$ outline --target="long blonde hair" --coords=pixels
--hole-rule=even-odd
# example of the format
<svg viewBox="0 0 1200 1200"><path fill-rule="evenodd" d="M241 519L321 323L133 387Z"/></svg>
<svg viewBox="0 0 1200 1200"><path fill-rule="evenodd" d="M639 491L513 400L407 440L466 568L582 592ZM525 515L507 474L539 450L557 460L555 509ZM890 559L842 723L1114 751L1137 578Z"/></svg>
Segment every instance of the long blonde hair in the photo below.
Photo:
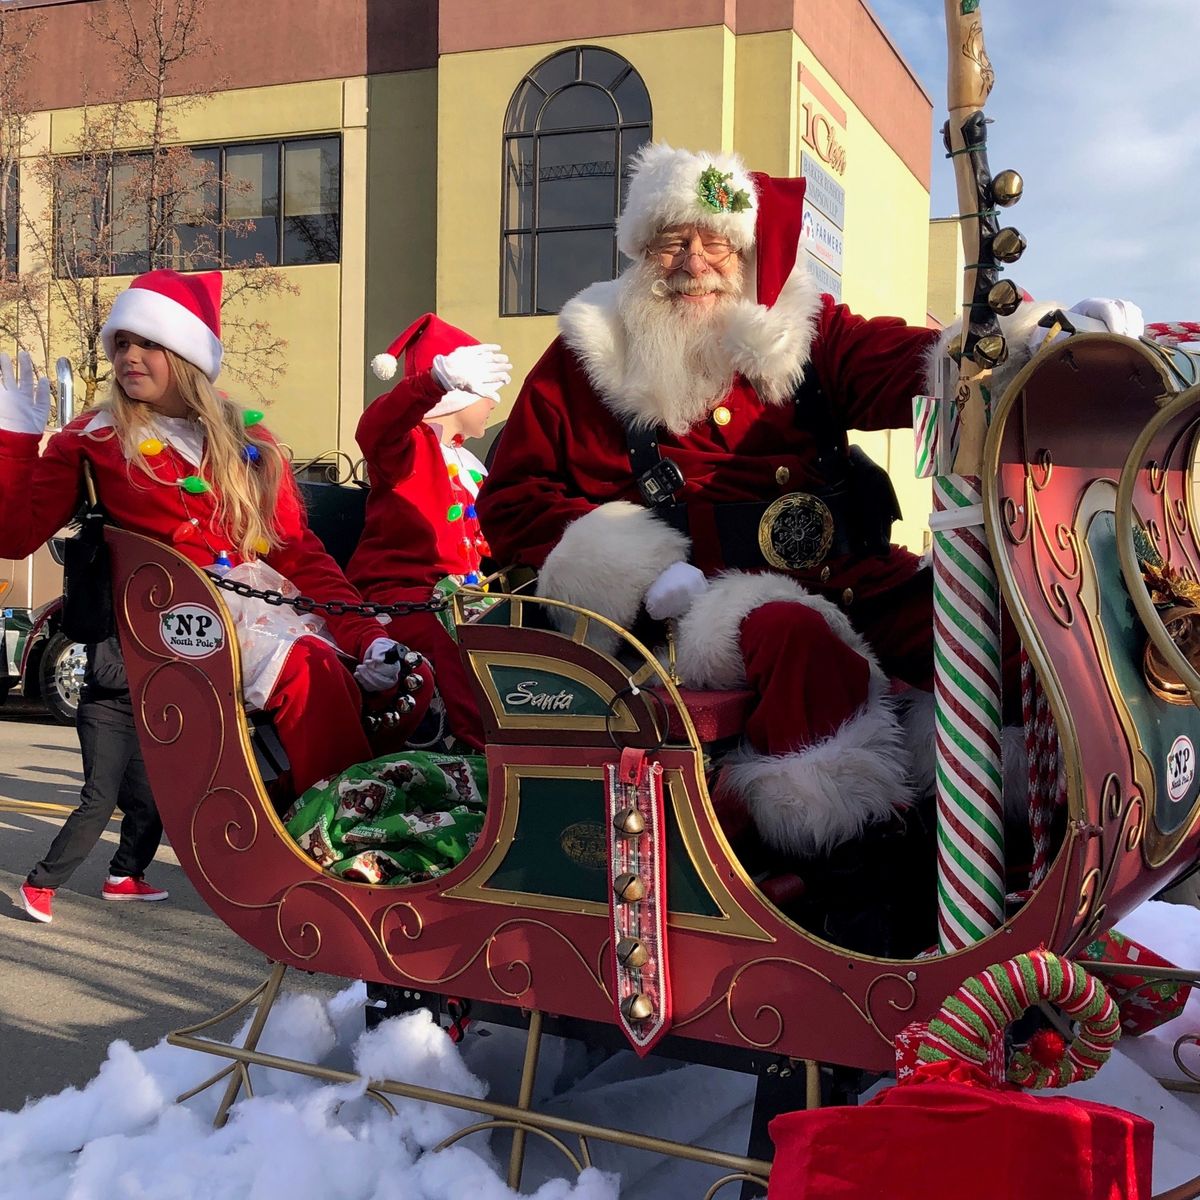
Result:
<svg viewBox="0 0 1200 1200"><path fill-rule="evenodd" d="M288 469L277 443L256 426L245 427L242 410L216 389L201 370L172 351L165 349L172 377L188 409L188 415L198 423L205 439L200 469L213 486L217 520L242 558L254 558L281 544L277 520L277 502L284 471ZM140 448L151 416L148 406L131 401L114 376L108 406L128 464L157 479ZM247 461L246 446L257 449L257 462Z"/></svg>

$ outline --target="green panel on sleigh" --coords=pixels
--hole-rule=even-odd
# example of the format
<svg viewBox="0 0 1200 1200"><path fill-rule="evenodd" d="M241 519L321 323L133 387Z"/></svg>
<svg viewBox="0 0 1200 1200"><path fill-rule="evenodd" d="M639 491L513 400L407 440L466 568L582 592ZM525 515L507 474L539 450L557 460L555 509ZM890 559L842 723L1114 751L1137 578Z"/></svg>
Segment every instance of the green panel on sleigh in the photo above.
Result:
<svg viewBox="0 0 1200 1200"><path fill-rule="evenodd" d="M606 717L610 706L598 693L574 678L538 667L504 665L488 662L487 668L504 714L508 716L526 716L542 715Z"/></svg>
<svg viewBox="0 0 1200 1200"><path fill-rule="evenodd" d="M1087 531L1087 544L1096 566L1100 608L1100 618L1111 659L1116 685L1134 724L1151 769L1155 783L1154 820L1162 834L1173 834L1188 822L1200 791L1200 771L1196 771L1195 756L1200 744L1200 711L1190 704L1177 706L1161 699L1148 689L1142 670L1142 655L1147 636L1127 591L1118 556L1113 512L1097 512Z"/></svg>
<svg viewBox="0 0 1200 1200"><path fill-rule="evenodd" d="M517 823L509 851L484 885L486 890L513 891L540 896L608 904L610 884L608 874L605 784L601 778L552 778L528 776L517 779L519 805ZM687 854L668 799L667 808L668 905L671 912L708 917L721 917L721 912L702 883Z"/></svg>

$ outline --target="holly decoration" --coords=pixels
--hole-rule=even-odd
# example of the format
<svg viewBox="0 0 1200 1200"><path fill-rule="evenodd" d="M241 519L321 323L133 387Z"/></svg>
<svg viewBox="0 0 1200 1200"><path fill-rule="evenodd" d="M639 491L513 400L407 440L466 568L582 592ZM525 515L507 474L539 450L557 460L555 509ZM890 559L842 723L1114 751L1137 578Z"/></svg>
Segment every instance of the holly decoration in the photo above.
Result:
<svg viewBox="0 0 1200 1200"><path fill-rule="evenodd" d="M722 173L717 167L710 165L701 174L698 181L698 195L701 206L712 213L740 213L750 208L751 202L749 194L743 189L735 189L732 185L732 172Z"/></svg>

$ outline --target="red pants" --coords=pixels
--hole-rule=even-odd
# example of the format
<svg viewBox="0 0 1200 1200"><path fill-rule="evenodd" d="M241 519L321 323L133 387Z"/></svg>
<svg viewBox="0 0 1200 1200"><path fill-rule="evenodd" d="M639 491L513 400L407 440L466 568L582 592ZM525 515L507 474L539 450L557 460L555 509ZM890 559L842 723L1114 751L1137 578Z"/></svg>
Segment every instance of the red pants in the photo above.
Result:
<svg viewBox="0 0 1200 1200"><path fill-rule="evenodd" d="M291 647L265 708L271 714L278 736L290 762L295 793L300 794L313 784L373 755L362 724L360 691L355 680L332 647L316 638L303 636Z"/></svg>

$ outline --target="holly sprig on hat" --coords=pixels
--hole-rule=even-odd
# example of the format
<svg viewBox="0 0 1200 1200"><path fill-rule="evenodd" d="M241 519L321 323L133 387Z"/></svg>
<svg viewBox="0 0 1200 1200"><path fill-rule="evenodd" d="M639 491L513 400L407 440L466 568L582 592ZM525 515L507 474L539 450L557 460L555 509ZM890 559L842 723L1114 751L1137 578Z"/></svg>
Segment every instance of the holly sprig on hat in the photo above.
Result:
<svg viewBox="0 0 1200 1200"><path fill-rule="evenodd" d="M732 172L721 172L716 166L710 165L701 174L698 181L698 196L702 207L713 213L739 213L751 208L751 199L747 191L732 187Z"/></svg>

